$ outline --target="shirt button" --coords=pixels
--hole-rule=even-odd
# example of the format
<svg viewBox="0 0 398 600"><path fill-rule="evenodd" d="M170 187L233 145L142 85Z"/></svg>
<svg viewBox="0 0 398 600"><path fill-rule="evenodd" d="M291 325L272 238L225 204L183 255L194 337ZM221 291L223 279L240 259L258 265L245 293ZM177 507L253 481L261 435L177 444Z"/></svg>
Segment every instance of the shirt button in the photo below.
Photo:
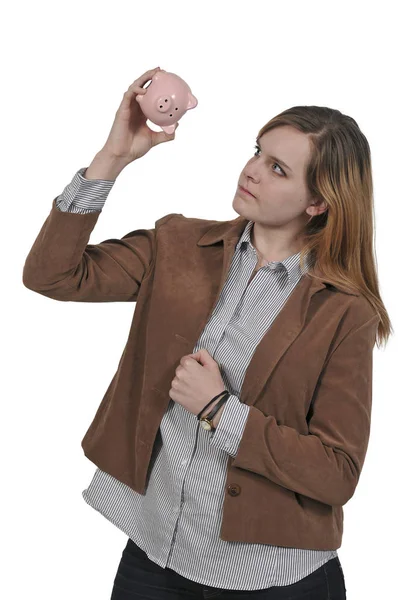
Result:
<svg viewBox="0 0 398 600"><path fill-rule="evenodd" d="M187 460L184 460L180 463L184 466L187 464Z"/></svg>

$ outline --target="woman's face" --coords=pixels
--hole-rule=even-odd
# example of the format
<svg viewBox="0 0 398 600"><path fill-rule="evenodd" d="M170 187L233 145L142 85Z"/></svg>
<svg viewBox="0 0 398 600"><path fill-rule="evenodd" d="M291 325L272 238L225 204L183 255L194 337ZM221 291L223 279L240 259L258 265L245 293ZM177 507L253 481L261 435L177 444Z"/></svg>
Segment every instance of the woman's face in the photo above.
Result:
<svg viewBox="0 0 398 600"><path fill-rule="evenodd" d="M233 207L236 212L249 220L256 221L270 227L282 227L289 224L294 229L300 230L310 217L326 209L326 205L322 203L319 207L315 205L314 199L310 198L305 179L305 172L311 149L309 139L307 135L290 126L281 126L263 134L259 140L259 145L253 157L248 161L239 178L237 190L233 202ZM255 197L249 196L240 191L239 184L249 190Z"/></svg>

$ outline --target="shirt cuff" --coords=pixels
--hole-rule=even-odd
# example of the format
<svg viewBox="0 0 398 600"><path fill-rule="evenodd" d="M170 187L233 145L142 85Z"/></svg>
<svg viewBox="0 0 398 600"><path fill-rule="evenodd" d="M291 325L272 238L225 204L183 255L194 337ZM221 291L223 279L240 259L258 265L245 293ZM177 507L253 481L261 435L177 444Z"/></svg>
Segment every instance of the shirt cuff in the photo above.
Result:
<svg viewBox="0 0 398 600"><path fill-rule="evenodd" d="M236 456L238 449L246 424L250 409L248 405L242 403L236 395L231 394L226 402L219 422L215 430L210 433L210 444L221 450L225 451L232 456Z"/></svg>
<svg viewBox="0 0 398 600"><path fill-rule="evenodd" d="M90 180L83 177L88 167L83 167L78 170L69 184L65 188L61 195L56 198L56 207L61 211L83 214L102 210L109 193L114 185L115 180L110 180L94 179Z"/></svg>

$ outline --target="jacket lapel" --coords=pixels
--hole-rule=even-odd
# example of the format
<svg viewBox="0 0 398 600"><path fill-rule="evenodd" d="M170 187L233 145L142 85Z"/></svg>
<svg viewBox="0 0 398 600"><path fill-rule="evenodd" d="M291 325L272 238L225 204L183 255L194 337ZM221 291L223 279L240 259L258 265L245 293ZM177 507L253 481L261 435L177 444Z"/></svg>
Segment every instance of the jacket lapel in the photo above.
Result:
<svg viewBox="0 0 398 600"><path fill-rule="evenodd" d="M279 360L294 341L300 332L304 324L309 304L313 295L327 286L322 279L314 279L304 274L273 323L257 346L246 372L240 395L241 402L250 405L254 404L258 396ZM222 240L224 245L223 264L218 290L212 301L212 305L206 316L206 320L211 315L227 278L235 248L246 225L248 220L240 216L237 219L220 223L211 228L197 241L197 246L204 247L216 244ZM205 322L203 322L195 335L201 333ZM196 339L189 339L190 345L196 344ZM319 276L321 275L315 267L313 271Z"/></svg>

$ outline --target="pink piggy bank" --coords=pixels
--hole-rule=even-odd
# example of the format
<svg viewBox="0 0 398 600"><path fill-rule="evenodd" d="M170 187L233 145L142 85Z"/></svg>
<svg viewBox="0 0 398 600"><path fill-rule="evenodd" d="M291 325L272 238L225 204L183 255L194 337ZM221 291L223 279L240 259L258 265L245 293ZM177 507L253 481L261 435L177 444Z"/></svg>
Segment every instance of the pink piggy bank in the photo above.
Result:
<svg viewBox="0 0 398 600"><path fill-rule="evenodd" d="M175 125L188 110L196 107L198 102L195 96L191 93L191 89L183 79L173 73L160 70L153 77L149 85L145 94L138 94L136 98L144 115L155 124L160 126L162 130L171 135L175 130Z"/></svg>

